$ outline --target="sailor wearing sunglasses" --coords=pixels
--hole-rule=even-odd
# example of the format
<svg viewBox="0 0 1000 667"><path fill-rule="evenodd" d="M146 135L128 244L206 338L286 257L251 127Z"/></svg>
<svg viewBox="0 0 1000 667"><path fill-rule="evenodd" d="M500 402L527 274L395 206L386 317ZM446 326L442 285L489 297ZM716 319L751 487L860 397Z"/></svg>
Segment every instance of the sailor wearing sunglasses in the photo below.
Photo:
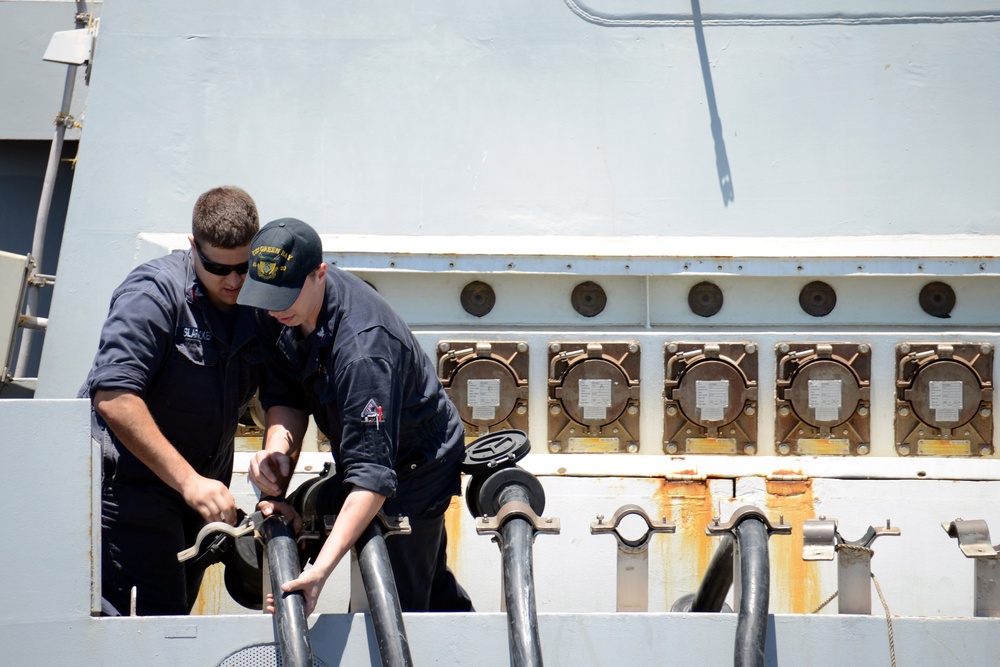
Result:
<svg viewBox="0 0 1000 667"><path fill-rule="evenodd" d="M256 391L262 358L254 333L251 309L237 305L236 300L245 279L250 241L260 226L254 201L240 188L225 186L203 193L194 207L189 248L138 266L114 292L94 364L79 396L92 400L92 433L103 449L102 504L102 593L106 614L129 614L132 589L136 589L136 612L140 615L173 615L190 613L207 563L192 561L178 563L176 554L192 543L205 522L237 522L237 506L228 486L231 477L236 427Z"/></svg>

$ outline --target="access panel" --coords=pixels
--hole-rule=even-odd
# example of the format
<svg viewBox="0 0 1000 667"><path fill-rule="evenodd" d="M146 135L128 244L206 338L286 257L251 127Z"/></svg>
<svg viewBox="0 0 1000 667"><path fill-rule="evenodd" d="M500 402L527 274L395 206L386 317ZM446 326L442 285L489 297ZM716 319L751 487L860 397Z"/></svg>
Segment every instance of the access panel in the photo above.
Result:
<svg viewBox="0 0 1000 667"><path fill-rule="evenodd" d="M635 342L607 343L554 342L549 345L548 416L549 449L553 452L580 453L637 453L639 449L639 433L640 345Z"/></svg>
<svg viewBox="0 0 1000 667"><path fill-rule="evenodd" d="M665 345L664 426L663 451L668 454L755 454L757 450L757 345L753 343L694 343L670 342Z"/></svg>
<svg viewBox="0 0 1000 667"><path fill-rule="evenodd" d="M779 455L867 455L870 451L870 396L871 346L866 343L780 343L776 349L776 421L775 426L776 450Z"/></svg>
<svg viewBox="0 0 1000 667"><path fill-rule="evenodd" d="M465 426L467 442L497 430L513 429L528 431L528 344L523 342L443 341L438 344L438 374L447 392L456 406Z"/></svg>
<svg viewBox="0 0 1000 667"><path fill-rule="evenodd" d="M896 391L895 437L897 453L902 456L988 456L993 454L992 383L993 346L988 344L903 343L896 346Z"/></svg>

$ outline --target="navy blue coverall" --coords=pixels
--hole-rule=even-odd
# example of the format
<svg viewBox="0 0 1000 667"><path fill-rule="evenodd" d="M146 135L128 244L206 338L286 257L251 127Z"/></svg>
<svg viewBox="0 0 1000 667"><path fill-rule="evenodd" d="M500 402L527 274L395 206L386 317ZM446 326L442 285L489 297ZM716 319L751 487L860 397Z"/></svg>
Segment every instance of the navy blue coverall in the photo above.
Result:
<svg viewBox="0 0 1000 667"><path fill-rule="evenodd" d="M200 475L228 484L232 474L234 440L238 422L255 393L263 369L260 345L254 337L252 308L239 307L223 314L211 303L195 273L191 251L180 251L138 266L114 292L93 366L79 395L91 399L98 390L133 392L143 399L162 433ZM92 408L92 433L103 449L102 502L102 597L120 613L128 614L131 587L136 586L138 615L190 614L203 574L202 568L177 561L176 553L192 545L204 521L181 497L132 454Z"/></svg>
<svg viewBox="0 0 1000 667"><path fill-rule="evenodd" d="M257 311L257 334L265 350L267 373L261 388L262 407L286 406L311 412L320 430L331 440L335 474L347 490L355 486L386 496L384 513L409 517L412 535L391 537L386 542L403 611L470 611L473 605L447 565L444 514L452 496L461 494L459 465L464 453L464 428L456 410L437 377L433 364L403 320L371 286L354 276L335 267L328 267L324 303L314 331L302 338L297 327L285 327L263 311Z"/></svg>

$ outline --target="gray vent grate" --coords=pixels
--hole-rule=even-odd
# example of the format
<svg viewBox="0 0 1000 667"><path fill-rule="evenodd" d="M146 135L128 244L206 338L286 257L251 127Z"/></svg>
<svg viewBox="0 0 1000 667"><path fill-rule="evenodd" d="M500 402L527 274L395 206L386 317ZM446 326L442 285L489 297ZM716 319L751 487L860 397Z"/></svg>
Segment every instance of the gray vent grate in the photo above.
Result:
<svg viewBox="0 0 1000 667"><path fill-rule="evenodd" d="M250 646L246 647L228 656L217 667L282 667L282 660L278 644L272 643ZM313 657L313 667L327 667L326 663L318 658Z"/></svg>

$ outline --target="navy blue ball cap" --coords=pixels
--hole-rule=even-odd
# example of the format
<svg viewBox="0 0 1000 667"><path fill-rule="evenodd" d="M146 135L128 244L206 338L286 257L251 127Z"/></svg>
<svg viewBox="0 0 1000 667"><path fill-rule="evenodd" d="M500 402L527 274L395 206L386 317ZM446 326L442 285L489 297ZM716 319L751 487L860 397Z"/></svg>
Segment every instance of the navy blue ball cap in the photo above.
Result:
<svg viewBox="0 0 1000 667"><path fill-rule="evenodd" d="M300 220L292 218L283 218L269 222L260 229L251 242L248 273L237 300L240 305L247 305L273 312L279 312L287 309L295 302L308 275L322 263L322 245L318 234L312 227Z"/></svg>

